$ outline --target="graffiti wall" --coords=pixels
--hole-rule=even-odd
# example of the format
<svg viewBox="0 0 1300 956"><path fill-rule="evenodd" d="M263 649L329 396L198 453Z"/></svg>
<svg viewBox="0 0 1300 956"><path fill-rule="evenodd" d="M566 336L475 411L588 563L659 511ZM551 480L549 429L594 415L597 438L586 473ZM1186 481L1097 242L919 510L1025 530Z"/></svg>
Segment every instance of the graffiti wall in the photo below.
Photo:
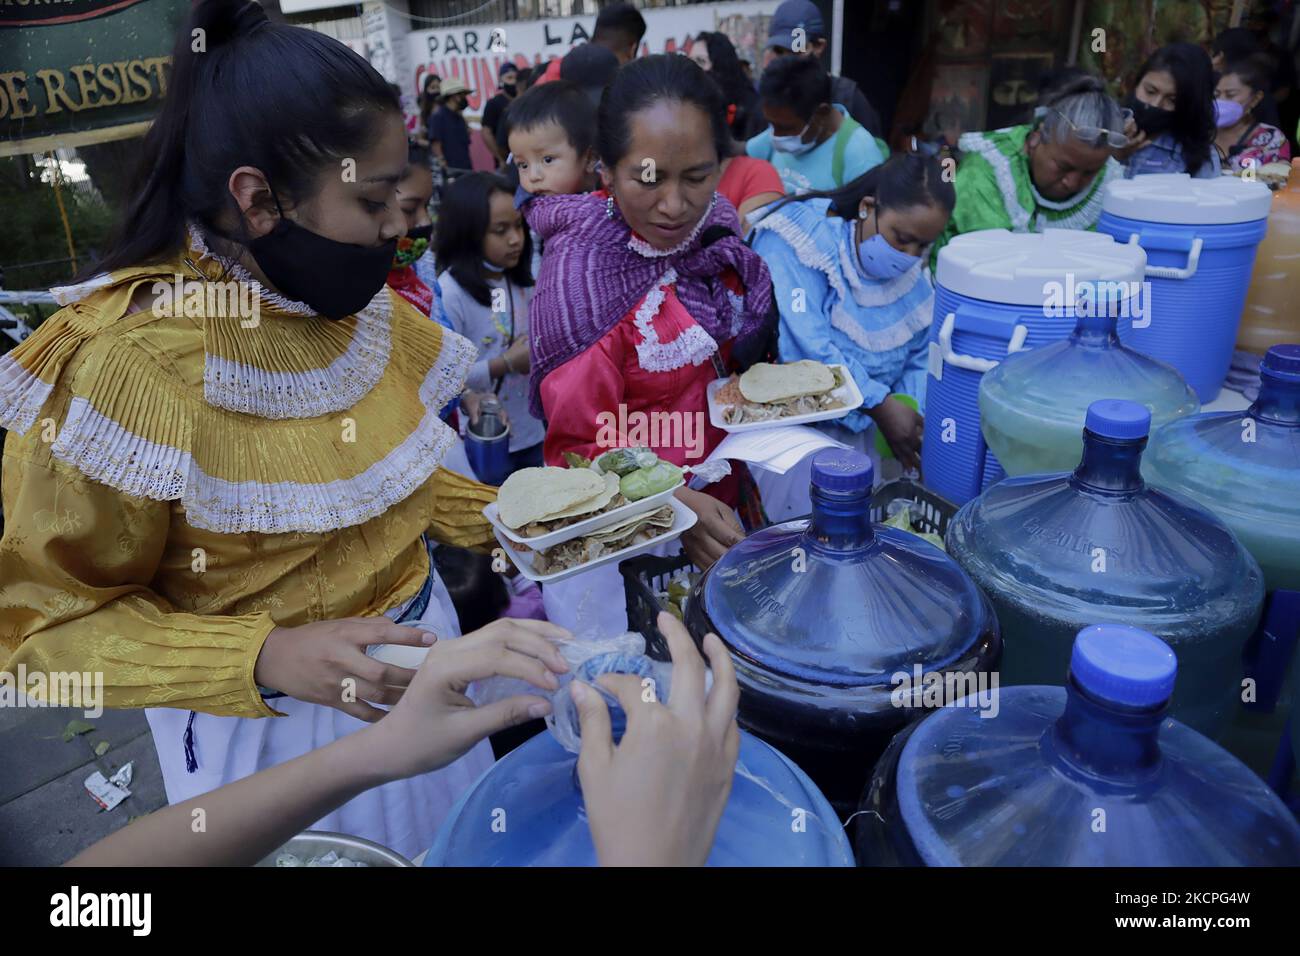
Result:
<svg viewBox="0 0 1300 956"><path fill-rule="evenodd" d="M407 35L409 71L404 87L416 93L423 76L430 71L444 78L457 76L474 91L468 108L477 113L494 92L500 63L508 60L519 66L537 66L564 55L574 46L589 41L596 16L586 16L415 31ZM688 52L694 37L705 31L725 32L737 48L738 54L759 68L768 23L780 0L752 0L748 2L728 2L642 11L648 25L641 53Z"/></svg>

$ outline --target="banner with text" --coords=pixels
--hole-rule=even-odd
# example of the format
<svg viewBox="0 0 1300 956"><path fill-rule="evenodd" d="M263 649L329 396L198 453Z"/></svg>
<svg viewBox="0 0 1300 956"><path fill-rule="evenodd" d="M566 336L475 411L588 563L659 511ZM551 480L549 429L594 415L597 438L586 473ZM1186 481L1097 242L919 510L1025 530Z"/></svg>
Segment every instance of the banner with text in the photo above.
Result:
<svg viewBox="0 0 1300 956"><path fill-rule="evenodd" d="M166 91L175 34L189 12L188 0L0 0L0 157L107 141L142 134L158 109Z"/></svg>
<svg viewBox="0 0 1300 956"><path fill-rule="evenodd" d="M590 40L595 20L595 15L414 31L408 35L411 90L417 92L425 74L432 72L444 78L456 76L473 90L468 108L476 113L495 92L499 65L507 59L519 66L537 66L564 55L573 47ZM751 61L756 75L761 69L762 53L771 16L780 0L754 0L750 2L727 2L642 10L647 26L640 53L687 52L700 32L723 32L732 40L740 57Z"/></svg>

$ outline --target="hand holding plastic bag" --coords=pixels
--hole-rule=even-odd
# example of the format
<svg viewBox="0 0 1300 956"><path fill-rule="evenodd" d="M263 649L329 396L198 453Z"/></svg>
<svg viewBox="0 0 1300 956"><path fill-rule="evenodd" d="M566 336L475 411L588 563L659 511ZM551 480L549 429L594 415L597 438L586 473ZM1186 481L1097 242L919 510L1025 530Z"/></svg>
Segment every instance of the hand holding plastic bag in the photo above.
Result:
<svg viewBox="0 0 1300 956"><path fill-rule="evenodd" d="M703 865L708 859L731 789L741 740L735 718L740 694L729 654L716 635L707 635L703 646L717 679L710 690L709 674L684 625L662 612L657 622L668 643L673 662L671 666L646 659L620 660L608 655L593 659L580 668L579 680L567 682L582 727L578 772L593 839L601 865ZM605 670L592 685L580 679L594 670ZM556 725L568 719L556 700ZM616 697L617 706L607 706L605 695ZM669 687L666 680L669 670L674 681Z"/></svg>
<svg viewBox="0 0 1300 956"><path fill-rule="evenodd" d="M561 676L558 690L550 694L553 706L557 699L568 699L567 685L578 668L591 658L609 654L635 656L645 654L645 640L639 633L627 632L610 638L590 639L569 638L555 641L556 648L569 667L569 671ZM466 694L479 708L522 693L537 693L529 684L513 678L493 677L472 683ZM568 748L574 753L578 752L575 733L573 746ZM553 719L548 717L548 723L553 724Z"/></svg>

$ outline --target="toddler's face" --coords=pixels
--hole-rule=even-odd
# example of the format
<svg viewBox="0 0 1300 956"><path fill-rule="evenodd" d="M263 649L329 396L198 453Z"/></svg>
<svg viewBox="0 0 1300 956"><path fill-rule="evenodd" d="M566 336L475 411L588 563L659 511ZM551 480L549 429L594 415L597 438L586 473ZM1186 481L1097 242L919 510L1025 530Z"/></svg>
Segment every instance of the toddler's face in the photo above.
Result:
<svg viewBox="0 0 1300 956"><path fill-rule="evenodd" d="M526 130L512 130L509 136L509 146L519 172L520 183L527 192L534 195L577 194L585 189L594 166L594 160L589 154L580 156L571 144L562 126L557 123L549 123Z"/></svg>

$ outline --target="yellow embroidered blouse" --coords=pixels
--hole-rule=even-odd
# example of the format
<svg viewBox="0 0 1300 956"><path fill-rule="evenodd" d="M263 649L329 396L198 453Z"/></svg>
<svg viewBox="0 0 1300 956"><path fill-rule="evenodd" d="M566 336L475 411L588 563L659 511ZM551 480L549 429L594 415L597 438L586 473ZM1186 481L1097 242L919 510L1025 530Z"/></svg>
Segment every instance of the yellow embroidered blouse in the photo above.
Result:
<svg viewBox="0 0 1300 956"><path fill-rule="evenodd" d="M192 230L189 247L168 263L117 272L56 291L68 305L0 361L0 425L9 428L3 459L4 534L0 541L0 666L7 670L103 672L106 707L169 706L221 715L272 716L253 682L255 659L273 626L381 613L416 595L430 570L422 532L448 544L482 548L493 539L481 509L496 491L438 467L455 436L437 413L459 391L476 353L472 344L432 322L385 287L361 313L338 322L315 316L304 306L262 291L255 310L231 308L233 283L253 281L238 265L216 259ZM130 302L142 284L156 297L154 309L128 314Z"/></svg>

